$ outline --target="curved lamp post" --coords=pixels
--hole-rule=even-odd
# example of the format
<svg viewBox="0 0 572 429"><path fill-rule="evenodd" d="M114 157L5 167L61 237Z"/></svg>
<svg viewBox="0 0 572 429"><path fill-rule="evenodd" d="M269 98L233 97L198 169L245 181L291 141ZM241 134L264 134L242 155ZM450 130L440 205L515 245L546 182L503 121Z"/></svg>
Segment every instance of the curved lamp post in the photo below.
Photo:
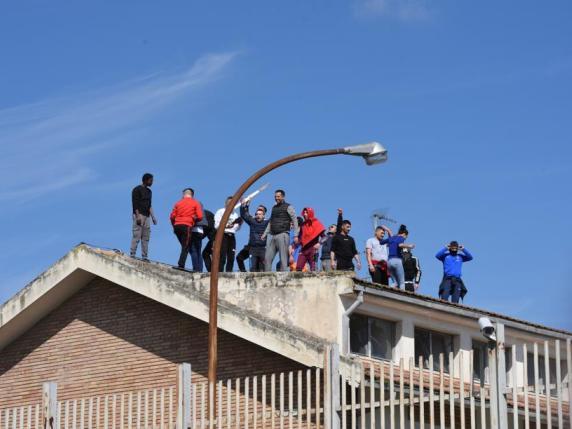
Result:
<svg viewBox="0 0 572 429"><path fill-rule="evenodd" d="M283 165L306 158L333 155L351 155L363 157L367 165L372 165L385 162L387 158L387 151L380 143L372 142L370 143L336 149L320 150L301 153L283 158L268 165L258 171L249 178L238 188L224 212L215 236L212 257L210 284L209 313L208 360L208 376L209 388L210 392L216 383L217 361L217 319L218 285L221 245L225 227L235 206L243 195L257 180L271 171Z"/></svg>

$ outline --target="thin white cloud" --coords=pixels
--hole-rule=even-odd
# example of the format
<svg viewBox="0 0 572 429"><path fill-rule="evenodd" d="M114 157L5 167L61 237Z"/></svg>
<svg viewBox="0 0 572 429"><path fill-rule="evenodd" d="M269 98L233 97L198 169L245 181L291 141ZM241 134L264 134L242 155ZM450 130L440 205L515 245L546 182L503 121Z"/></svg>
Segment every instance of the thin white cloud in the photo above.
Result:
<svg viewBox="0 0 572 429"><path fill-rule="evenodd" d="M431 11L428 4L428 0L356 0L354 3L354 11L356 16L364 18L376 18L380 17L399 20L407 22L416 21L421 21L429 19L431 15Z"/></svg>
<svg viewBox="0 0 572 429"><path fill-rule="evenodd" d="M136 124L148 118L181 97L217 79L238 53L229 52L218 54L209 54L200 58L187 70L178 73L150 75L113 88L106 88L57 99L50 99L34 103L0 110L0 179L3 185L0 195L0 201L23 202L41 195L89 181L96 176L89 164L88 157L118 144L118 139Z"/></svg>

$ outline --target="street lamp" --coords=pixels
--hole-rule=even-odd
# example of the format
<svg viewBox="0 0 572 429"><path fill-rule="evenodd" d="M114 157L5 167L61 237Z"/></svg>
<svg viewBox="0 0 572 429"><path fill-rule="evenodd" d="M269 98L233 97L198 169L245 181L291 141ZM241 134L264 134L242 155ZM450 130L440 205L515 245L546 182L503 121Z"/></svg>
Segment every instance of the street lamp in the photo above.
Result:
<svg viewBox="0 0 572 429"><path fill-rule="evenodd" d="M224 232L224 225L226 225L235 206L243 195L256 181L269 172L283 165L302 159L322 156L337 155L351 155L363 157L367 165L373 165L385 162L387 158L387 151L379 142L370 143L335 149L311 151L289 156L281 159L264 167L247 179L238 189L226 207L215 236L212 257L210 284L209 313L208 360L208 371L209 395L214 399L213 389L216 382L217 362L217 329L218 279L220 260L221 245Z"/></svg>

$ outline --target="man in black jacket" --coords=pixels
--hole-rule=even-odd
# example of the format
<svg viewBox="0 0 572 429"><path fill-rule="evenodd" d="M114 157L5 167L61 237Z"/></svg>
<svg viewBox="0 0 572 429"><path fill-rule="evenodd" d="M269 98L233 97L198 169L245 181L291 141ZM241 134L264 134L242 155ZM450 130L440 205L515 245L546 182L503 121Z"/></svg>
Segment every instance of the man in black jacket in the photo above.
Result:
<svg viewBox="0 0 572 429"><path fill-rule="evenodd" d="M141 255L143 260L148 260L148 245L150 238L150 225L151 221L156 225L157 221L154 215L152 205L152 192L150 188L153 183L153 175L149 173L145 173L142 178L142 184L135 187L132 191L132 204L133 212L132 216L133 220L131 245L130 250L130 256L135 257L139 241L141 241Z"/></svg>
<svg viewBox="0 0 572 429"><path fill-rule="evenodd" d="M247 202L241 205L240 210L240 214L242 218L250 227L249 241L246 247L248 247L248 254L250 257L250 271L253 272L264 271L264 265L266 246L266 240L261 238L268 224L269 220L265 219L266 209L264 206L259 206L256 211L254 217L251 216L248 209L250 204ZM245 271L244 262L243 258L239 263L237 259L240 271Z"/></svg>
<svg viewBox="0 0 572 429"><path fill-rule="evenodd" d="M356 259L357 269L361 270L361 260L355 244L355 240L348 235L351 229L351 221L343 219L343 214L342 209L338 209L337 231L332 240L331 251L331 261L333 270L353 271L354 267L353 260Z"/></svg>

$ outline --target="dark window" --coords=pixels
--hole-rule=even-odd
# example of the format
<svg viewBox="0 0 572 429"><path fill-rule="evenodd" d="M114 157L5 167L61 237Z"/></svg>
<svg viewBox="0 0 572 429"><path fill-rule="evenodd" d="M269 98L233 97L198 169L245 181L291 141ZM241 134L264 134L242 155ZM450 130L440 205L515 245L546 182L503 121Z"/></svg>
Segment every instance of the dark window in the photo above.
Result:
<svg viewBox="0 0 572 429"><path fill-rule="evenodd" d="M544 393L546 390L546 381L545 360L544 356L538 355L538 366L539 388L540 393ZM527 375L529 390L534 391L535 387L534 380L534 353L527 353ZM549 358L549 379L551 395L557 395L556 384L556 360L553 358ZM566 361L561 361L561 383L567 378L567 368Z"/></svg>
<svg viewBox="0 0 572 429"><path fill-rule="evenodd" d="M392 359L392 350L394 342L395 323L358 314L350 315L350 352L383 359Z"/></svg>
<svg viewBox="0 0 572 429"><path fill-rule="evenodd" d="M449 354L453 349L453 336L437 332L416 328L415 331L415 352L416 364L422 356L424 368L429 368L429 356L433 356L433 370L438 371L440 368L439 354L443 354L443 359L444 363L443 367L445 372L449 372Z"/></svg>
<svg viewBox="0 0 572 429"><path fill-rule="evenodd" d="M472 345L473 353L473 375L474 379L479 381L482 385L489 380L488 355L488 350L487 343L473 341Z"/></svg>

